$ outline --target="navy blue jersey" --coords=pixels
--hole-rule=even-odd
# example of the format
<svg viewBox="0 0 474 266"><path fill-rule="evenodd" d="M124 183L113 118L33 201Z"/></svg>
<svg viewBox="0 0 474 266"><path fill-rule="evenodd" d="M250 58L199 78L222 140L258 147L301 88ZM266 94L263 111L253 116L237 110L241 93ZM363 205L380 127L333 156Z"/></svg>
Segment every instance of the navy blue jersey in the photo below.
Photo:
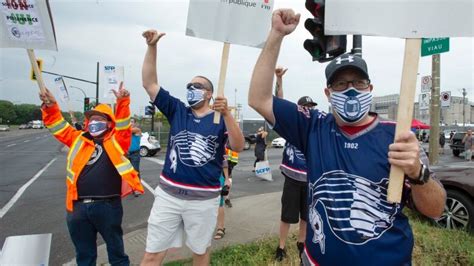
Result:
<svg viewBox="0 0 474 266"><path fill-rule="evenodd" d="M402 212L403 204L394 204L387 202L387 192L390 167L388 159L388 149L394 138L395 126L394 122L382 122L378 118L366 129L354 135L347 135L339 129L333 115L322 113L317 110L309 110L282 99L273 98L273 109L275 120L274 130L302 152L307 160L309 189L308 196L309 212L305 254L314 265L410 265L413 245L413 235L406 216Z"/></svg>
<svg viewBox="0 0 474 266"><path fill-rule="evenodd" d="M282 161L280 166L280 170L281 170L283 174L295 180L303 182L307 182L307 171L306 160L303 153L294 146L287 141L284 148Z"/></svg>
<svg viewBox="0 0 474 266"><path fill-rule="evenodd" d="M163 190L177 197L184 199L206 199L217 197L221 189L219 178L222 171L222 159L224 155L224 149L227 138L225 125L222 116L219 124L213 124L214 111L202 117L195 116L191 109L178 99L171 96L168 91L161 88L156 98L154 103L163 114L167 117L170 124L170 133L167 152L163 170L161 174L159 183Z"/></svg>

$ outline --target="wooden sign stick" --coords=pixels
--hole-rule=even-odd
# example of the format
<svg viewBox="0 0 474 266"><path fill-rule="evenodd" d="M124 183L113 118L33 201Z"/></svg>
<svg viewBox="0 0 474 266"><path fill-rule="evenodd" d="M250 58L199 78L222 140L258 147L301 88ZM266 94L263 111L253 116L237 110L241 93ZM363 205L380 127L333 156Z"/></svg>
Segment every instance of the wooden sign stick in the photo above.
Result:
<svg viewBox="0 0 474 266"><path fill-rule="evenodd" d="M224 91L226 75L228 62L229 53L230 43L225 42L223 48L221 61L221 65L219 79L218 85L217 96L224 96ZM221 115L219 112L215 112L214 115L214 124L219 124Z"/></svg>
<svg viewBox="0 0 474 266"><path fill-rule="evenodd" d="M42 93L46 91L46 87L43 79L42 74L37 64L35 55L33 49L27 49L27 52L35 75L39 88Z"/></svg>
<svg viewBox="0 0 474 266"><path fill-rule="evenodd" d="M404 59L401 81L400 98L397 115L397 122L395 136L397 136L401 133L410 131L410 129L413 113L417 75L420 55L421 43L420 37L415 39L406 39ZM392 203L400 203L401 199L404 179L404 173L401 167L391 166L389 181L387 200Z"/></svg>

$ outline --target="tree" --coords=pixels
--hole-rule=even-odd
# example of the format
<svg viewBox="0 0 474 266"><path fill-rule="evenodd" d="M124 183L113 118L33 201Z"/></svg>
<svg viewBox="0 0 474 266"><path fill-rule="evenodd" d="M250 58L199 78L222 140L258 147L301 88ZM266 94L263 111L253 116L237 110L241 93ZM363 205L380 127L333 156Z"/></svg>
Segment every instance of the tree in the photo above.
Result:
<svg viewBox="0 0 474 266"><path fill-rule="evenodd" d="M1 123L7 124L14 123L17 116L14 109L14 104L11 102L4 100L0 100L0 123Z"/></svg>
<svg viewBox="0 0 474 266"><path fill-rule="evenodd" d="M25 124L33 120L42 120L41 109L40 111L40 106L39 106L32 104L22 104L18 105L14 105L14 110L16 114L16 117L15 124Z"/></svg>

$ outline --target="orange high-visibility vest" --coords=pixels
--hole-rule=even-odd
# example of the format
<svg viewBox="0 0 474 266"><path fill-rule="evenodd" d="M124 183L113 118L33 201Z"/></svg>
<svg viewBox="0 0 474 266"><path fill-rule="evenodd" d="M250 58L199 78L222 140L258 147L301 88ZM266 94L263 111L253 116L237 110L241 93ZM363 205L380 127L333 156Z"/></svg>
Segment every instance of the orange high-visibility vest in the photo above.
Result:
<svg viewBox="0 0 474 266"><path fill-rule="evenodd" d="M239 157L239 153L232 150L226 147L227 160L232 162L236 164L238 163Z"/></svg>
<svg viewBox="0 0 474 266"><path fill-rule="evenodd" d="M73 201L78 200L77 183L79 175L89 160L92 154L95 150L95 145L92 139L86 136L84 131L77 130L64 120L58 105L56 104L50 107L43 105L42 110L43 120L46 126L54 136L58 140L70 148L67 158L66 173L66 183L67 187L66 202L66 209L71 212L73 211ZM103 144L105 151L122 178L122 187L121 196L123 197L135 191L144 193L144 190L139 179L137 171L133 167L125 155L130 145L131 139L130 112L129 106L130 102L129 97L117 99L116 111L116 115L114 115L111 108L104 104L100 104L93 110L107 115L113 123L112 130L104 137ZM89 121L86 118L84 130L87 130Z"/></svg>

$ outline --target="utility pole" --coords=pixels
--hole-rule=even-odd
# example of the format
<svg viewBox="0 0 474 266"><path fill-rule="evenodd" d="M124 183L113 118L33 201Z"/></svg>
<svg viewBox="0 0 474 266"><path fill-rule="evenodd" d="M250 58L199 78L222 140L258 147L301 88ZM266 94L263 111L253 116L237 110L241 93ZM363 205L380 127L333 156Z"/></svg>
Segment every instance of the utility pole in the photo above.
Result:
<svg viewBox="0 0 474 266"><path fill-rule="evenodd" d="M96 80L96 105L100 104L99 103L99 67L100 65L98 61L97 63Z"/></svg>
<svg viewBox="0 0 474 266"><path fill-rule="evenodd" d="M467 94L466 90L465 88L461 89L464 91L462 92L463 98L463 104L462 102L463 106L463 127L465 127L465 98Z"/></svg>
<svg viewBox="0 0 474 266"><path fill-rule="evenodd" d="M439 155L438 151L439 145L439 140L440 108L440 54L432 55L432 90L431 94L430 117L430 127L431 125L429 140L429 157L430 165L434 165L437 164Z"/></svg>
<svg viewBox="0 0 474 266"><path fill-rule="evenodd" d="M351 53L362 58L362 35L353 35L353 47Z"/></svg>

